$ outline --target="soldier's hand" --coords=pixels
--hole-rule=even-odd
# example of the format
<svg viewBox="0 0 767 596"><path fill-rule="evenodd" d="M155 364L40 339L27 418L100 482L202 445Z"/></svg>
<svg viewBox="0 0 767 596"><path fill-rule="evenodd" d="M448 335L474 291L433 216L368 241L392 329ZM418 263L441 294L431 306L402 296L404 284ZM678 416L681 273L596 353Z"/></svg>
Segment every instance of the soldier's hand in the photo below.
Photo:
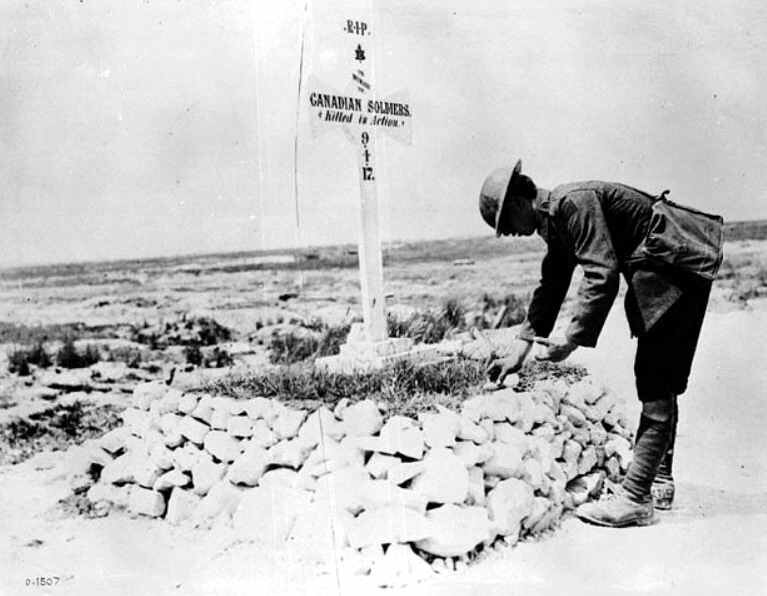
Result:
<svg viewBox="0 0 767 596"><path fill-rule="evenodd" d="M515 340L511 347L508 355L502 358L497 358L491 361L486 371L489 380L500 385L508 375L519 371L531 347L531 343L523 340Z"/></svg>
<svg viewBox="0 0 767 596"><path fill-rule="evenodd" d="M559 362L564 360L579 346L564 337L555 337L548 340L545 351L543 353L535 355L537 360L545 360L553 362Z"/></svg>

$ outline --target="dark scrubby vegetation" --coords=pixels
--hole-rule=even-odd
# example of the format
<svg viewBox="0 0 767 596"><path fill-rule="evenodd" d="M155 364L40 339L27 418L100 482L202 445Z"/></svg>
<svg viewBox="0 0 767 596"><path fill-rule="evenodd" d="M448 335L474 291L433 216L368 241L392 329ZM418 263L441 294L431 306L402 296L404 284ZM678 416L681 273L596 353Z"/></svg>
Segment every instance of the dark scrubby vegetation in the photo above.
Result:
<svg viewBox="0 0 767 596"><path fill-rule="evenodd" d="M215 346L211 349L204 351L197 346L186 346L184 352L187 364L209 368L219 368L232 365L234 361L228 351L217 346Z"/></svg>
<svg viewBox="0 0 767 596"><path fill-rule="evenodd" d="M52 362L42 343L37 343L30 349L19 348L14 350L9 354L8 361L8 371L25 377L31 373L30 364L43 368L51 366Z"/></svg>
<svg viewBox="0 0 767 596"><path fill-rule="evenodd" d="M172 345L191 346L209 346L233 339L231 330L220 324L214 318L189 316L184 315L178 320L162 322L156 325L145 324L133 331L131 339L136 342L147 345L153 349L165 348Z"/></svg>
<svg viewBox="0 0 767 596"><path fill-rule="evenodd" d="M0 464L15 464L25 460L37 453L48 450L62 450L91 438L98 437L121 424L119 409L111 405L94 405L81 402L76 402L69 405L60 405L32 414L26 418L14 419L0 426Z"/></svg>
<svg viewBox="0 0 767 596"><path fill-rule="evenodd" d="M82 368L90 366L100 360L100 354L98 349L91 345L86 346L85 350L78 350L75 346L73 337L68 337L56 353L55 359L56 365L65 368Z"/></svg>
<svg viewBox="0 0 767 596"><path fill-rule="evenodd" d="M70 337L81 339L108 338L116 338L127 331L129 326L124 324L116 325L108 325L88 326L83 322L37 325L29 325L0 321L0 343L10 343L24 345L32 345L47 342L63 341Z"/></svg>

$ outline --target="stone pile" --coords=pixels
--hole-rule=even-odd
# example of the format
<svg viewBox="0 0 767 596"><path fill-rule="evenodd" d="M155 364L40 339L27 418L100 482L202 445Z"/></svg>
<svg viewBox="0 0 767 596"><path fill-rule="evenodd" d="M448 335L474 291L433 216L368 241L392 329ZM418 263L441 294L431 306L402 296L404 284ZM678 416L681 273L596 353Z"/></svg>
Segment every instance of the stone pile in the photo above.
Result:
<svg viewBox="0 0 767 596"><path fill-rule="evenodd" d="M432 571L428 566L455 568L500 537L507 544L554 527L565 512L600 493L605 477L617 481L631 461L631 440L614 395L587 379L569 386L561 381L538 382L529 393L504 389L466 399L460 413L443 408L411 418L397 415L385 419L375 402L341 400L332 411L324 406L312 412L289 408L277 401L259 397L246 400L183 392L152 381L135 387L132 406L123 413L125 425L78 449L74 488L105 512L117 504L133 514L162 518L171 523L208 527L217 523L230 524L241 539L265 542L272 549L304 548L313 543L316 558L335 556L350 573L372 573L383 584L416 578Z"/></svg>

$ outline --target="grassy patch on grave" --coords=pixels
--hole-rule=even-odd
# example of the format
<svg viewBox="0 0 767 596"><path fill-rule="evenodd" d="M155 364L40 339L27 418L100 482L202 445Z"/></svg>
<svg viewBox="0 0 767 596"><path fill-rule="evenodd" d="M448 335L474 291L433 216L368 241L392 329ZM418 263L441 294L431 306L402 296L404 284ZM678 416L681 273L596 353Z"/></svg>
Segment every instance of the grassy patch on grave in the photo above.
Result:
<svg viewBox="0 0 767 596"><path fill-rule="evenodd" d="M398 362L379 370L349 374L327 372L307 363L281 367L267 372L233 373L203 385L200 390L208 393L246 399L258 396L277 399L290 406L313 409L322 405L332 408L338 401L345 398L353 402L371 398L386 406L388 415L414 416L439 404L457 411L465 399L480 392L486 380L484 363L466 358L457 358L444 362L420 366L410 362ZM540 379L562 378L572 383L587 375L583 367L535 361L529 361L520 373L519 390L527 390Z"/></svg>

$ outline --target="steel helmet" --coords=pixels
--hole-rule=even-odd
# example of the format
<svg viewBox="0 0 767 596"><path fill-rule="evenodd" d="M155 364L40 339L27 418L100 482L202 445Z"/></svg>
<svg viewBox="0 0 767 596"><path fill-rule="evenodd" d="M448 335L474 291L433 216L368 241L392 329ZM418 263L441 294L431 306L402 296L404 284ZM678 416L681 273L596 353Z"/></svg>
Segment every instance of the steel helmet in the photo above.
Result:
<svg viewBox="0 0 767 596"><path fill-rule="evenodd" d="M496 230L496 237L501 235L499 226L505 211L508 207L510 194L509 190L514 187L516 181L521 173L521 160L518 160L513 168L501 168L494 170L485 180L480 191L479 206L480 213L484 221Z"/></svg>

